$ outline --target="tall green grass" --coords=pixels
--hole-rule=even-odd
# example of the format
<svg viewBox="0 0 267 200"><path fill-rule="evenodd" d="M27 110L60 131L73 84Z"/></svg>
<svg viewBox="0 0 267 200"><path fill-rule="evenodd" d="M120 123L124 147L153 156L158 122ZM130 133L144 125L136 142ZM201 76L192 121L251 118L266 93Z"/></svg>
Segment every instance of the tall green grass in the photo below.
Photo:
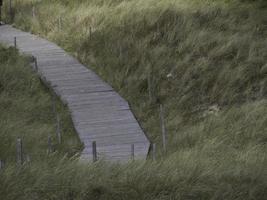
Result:
<svg viewBox="0 0 267 200"><path fill-rule="evenodd" d="M267 9L263 1L228 1L136 0L128 1L116 0L90 1L58 0L36 1L16 1L14 24L23 29L44 36L60 45L94 70L130 102L133 110L152 141L158 144L158 162L136 163L125 165L112 165L101 162L94 165L88 165L66 160L42 166L36 165L25 169L19 176L26 177L17 184L21 188L17 190L5 190L5 194L19 195L26 199L181 199L265 199L267 195L267 173L266 169L267 135L267 112L266 108L267 82L267 38L267 24L266 17ZM167 155L161 156L161 142L158 103L164 104L166 116L168 151ZM15 179L17 170L10 168L3 178L5 184L12 184ZM148 82L148 73L151 76L153 101L149 101ZM35 9L35 18L31 17L33 5ZM27 177L32 177L31 181L26 181ZM34 185L35 190L28 190ZM90 26L92 31L90 38Z"/></svg>
<svg viewBox="0 0 267 200"><path fill-rule="evenodd" d="M11 166L0 172L0 197L7 200L12 199L30 200L35 199L81 199L85 200L90 199L106 199L110 200L125 199L129 200L180 199L186 200L199 199L237 199L241 200L248 199L265 199L267 186L266 175L266 168L267 160L263 153L263 149L259 146L231 154L232 150L223 148L225 153L216 154L214 145L218 146L217 142L212 142L204 148L196 148L189 150L182 150L162 161L154 162L135 162L123 165L100 162L90 165L67 159L58 160L52 156L44 162L40 163L36 162L19 169Z"/></svg>
<svg viewBox="0 0 267 200"><path fill-rule="evenodd" d="M267 54L266 23L266 8L263 3L229 3L222 1L157 1L153 0L145 1L82 1L78 3L74 1L18 1L15 8L15 24L22 28L44 36L54 41L79 58L82 62L87 64L124 96L130 103L135 113L153 142L160 143L160 129L158 115L158 104L161 103L165 105L167 126L171 149L176 150L177 143L183 145L183 143L170 138L183 135L187 127L193 127L197 124L205 122L206 113L215 106L217 110L228 109L233 106L237 106L265 98L267 94L266 63ZM152 84L151 89L155 102L149 102L148 91L148 74L150 74ZM35 9L36 19L31 16L33 5ZM61 18L61 27L58 25ZM90 37L90 26L92 33Z"/></svg>

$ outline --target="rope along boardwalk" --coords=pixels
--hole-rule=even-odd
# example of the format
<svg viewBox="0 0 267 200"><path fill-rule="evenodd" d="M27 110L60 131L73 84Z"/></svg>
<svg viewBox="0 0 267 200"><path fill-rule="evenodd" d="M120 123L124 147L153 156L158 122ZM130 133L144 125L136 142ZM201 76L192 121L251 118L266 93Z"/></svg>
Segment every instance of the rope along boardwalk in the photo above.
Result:
<svg viewBox="0 0 267 200"><path fill-rule="evenodd" d="M146 159L150 143L141 128L131 111L127 102L114 91L112 87L99 78L96 74L81 64L75 59L55 44L43 39L29 33L23 32L8 25L0 26L0 42L8 46L13 46L15 36L16 38L16 46L21 52L32 55L37 59L38 67L38 71L43 80L47 82L63 102L67 104L70 111L75 128L79 136L85 147L82 153L82 159L92 159L92 142L95 141L97 146L97 156L106 160L117 161L125 161L131 159L134 153L134 159Z"/></svg>

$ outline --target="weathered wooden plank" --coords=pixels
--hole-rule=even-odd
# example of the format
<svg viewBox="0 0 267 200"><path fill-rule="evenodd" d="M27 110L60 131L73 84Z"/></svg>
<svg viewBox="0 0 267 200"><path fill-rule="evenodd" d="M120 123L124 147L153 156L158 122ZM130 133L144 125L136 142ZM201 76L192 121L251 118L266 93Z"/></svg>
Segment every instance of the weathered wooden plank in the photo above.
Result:
<svg viewBox="0 0 267 200"><path fill-rule="evenodd" d="M106 100L108 100L104 98L117 99L121 101L126 102L126 101L115 92L114 91L110 91L108 92L104 92L106 93L100 92L96 92L91 94L77 95L76 94L68 96L68 97L70 101L81 100L85 100L83 99L89 100L87 99L94 100L101 99Z"/></svg>
<svg viewBox="0 0 267 200"><path fill-rule="evenodd" d="M134 120L134 118L130 116L131 117L127 117L118 119L102 120L86 121L82 122L84 121L82 121L78 123L77 122L77 126L81 124L89 124L87 125L94 124L107 123L118 122L123 123L125 122Z"/></svg>
<svg viewBox="0 0 267 200"><path fill-rule="evenodd" d="M126 155L131 155L131 144L127 144L127 146L121 146L115 145L111 146L111 148L108 146L101 146L101 148L99 147L100 145L97 146L97 151L99 156L100 155L102 154L102 156L104 155L109 156ZM135 154L136 156L142 154L143 151L146 151L147 146L141 145L143 146L137 145L139 143L136 143L135 150ZM92 152L91 148L86 148L83 153L86 153L91 154ZM113 146L115 147L117 148L113 148Z"/></svg>
<svg viewBox="0 0 267 200"><path fill-rule="evenodd" d="M76 115L80 117L88 117L88 115L86 114L76 114L76 112L83 113L90 113L91 115L95 113L99 113L101 115L100 118L105 115L105 116L109 118L114 117L114 120L116 116L119 116L120 119L124 117L117 114L118 115L111 115L105 113L110 112L114 113L117 111L129 111L130 109L128 105L112 105L108 107L101 106L101 104L90 104L91 108L88 106L86 104L84 108L81 106L75 108L74 115ZM129 115L127 117L132 119L133 117ZM99 115L95 115L94 118L95 118ZM89 119L93 117L88 118Z"/></svg>
<svg viewBox="0 0 267 200"><path fill-rule="evenodd" d="M88 70L87 70L83 68L75 68L71 70L69 70L65 68L62 69L57 68L51 69L50 70L46 69L44 69L42 71L44 76L52 76L50 77L54 76L65 75L71 75L69 74L75 75L79 75L84 73L88 73Z"/></svg>
<svg viewBox="0 0 267 200"><path fill-rule="evenodd" d="M108 137L106 136L99 137L95 136L86 137L86 138L81 135L78 136L80 136L82 140L86 147L87 146L89 145L91 141L97 141L99 145L116 145L128 143L129 144L133 144L143 142L145 138L143 137L139 137L132 134L132 136L127 135L127 138L125 135L121 134L120 135L116 135Z"/></svg>
<svg viewBox="0 0 267 200"><path fill-rule="evenodd" d="M104 152L112 152L110 151L117 152L125 152L130 153L131 151L131 145L129 144L125 144L127 145L115 145L101 146L97 146L97 150L102 150ZM146 147L146 145L141 144L140 146L137 142L135 148L137 150L144 150ZM85 151L86 153L86 151L91 152L91 149L87 148Z"/></svg>
<svg viewBox="0 0 267 200"><path fill-rule="evenodd" d="M81 79L77 79L69 80L71 79L63 80L49 79L49 77L46 79L52 82L52 85L57 86L70 86L75 85L73 86L78 85L84 85L84 86L89 84L93 84L98 81L99 81L99 79L94 77L90 77Z"/></svg>
<svg viewBox="0 0 267 200"><path fill-rule="evenodd" d="M143 142L145 138L144 136L140 136L139 131L139 133L135 131L129 132L131 131L127 131L126 134L108 135L92 135L87 133L89 132L84 132L83 134L79 134L82 140L85 144L91 141L96 141L100 144L109 144L109 145L113 144L128 143L130 144L138 142ZM108 133L110 133L109 131Z"/></svg>
<svg viewBox="0 0 267 200"><path fill-rule="evenodd" d="M131 114L127 112L126 113L118 114L120 113L118 112L122 110L115 110L113 112L100 114L88 115L75 115L73 112L72 114L74 117L74 122L81 122L88 121L93 122L101 120L109 120L122 119L126 117L132 117L132 115ZM125 111L124 109L123 111Z"/></svg>
<svg viewBox="0 0 267 200"><path fill-rule="evenodd" d="M68 97L70 96L66 96L65 100L66 99L70 105L97 105L110 106L114 105L123 106L128 105L127 102L126 102L122 100L117 98L103 99L99 98L93 99L79 99L77 98L72 100ZM107 98L109 98L108 96Z"/></svg>
<svg viewBox="0 0 267 200"><path fill-rule="evenodd" d="M141 138L142 134L142 130L139 128L130 127L128 128L115 129L114 127L108 128L101 128L103 129L95 128L88 128L78 127L80 131L79 132L79 133L82 138L83 135L85 139L85 135L88 138L100 138L105 137L108 139L114 138L114 137L118 136L122 136L134 138ZM90 136L87 136L88 135Z"/></svg>
<svg viewBox="0 0 267 200"><path fill-rule="evenodd" d="M91 120L98 119L119 119L123 117L123 116L119 114L119 111L123 111L127 112L124 114L127 115L130 117L131 115L128 110L122 109L124 110L120 110L119 107L116 109L115 109L111 112L105 112L105 109L99 111L101 112L96 112L95 110L91 112L82 112L72 111L72 115L76 118L80 120L79 121L83 119ZM107 111L109 111L108 109Z"/></svg>
<svg viewBox="0 0 267 200"><path fill-rule="evenodd" d="M121 145L113 145L103 146L97 145L97 150L101 156L101 153L104 153L104 155L109 156L126 155L131 155L132 152L131 151L132 149L131 148L132 144L123 144ZM146 144L139 143L135 143L135 156L142 154L142 152L146 150L147 146ZM91 148L89 146L83 151L89 154L93 153L92 152Z"/></svg>
<svg viewBox="0 0 267 200"><path fill-rule="evenodd" d="M136 130L140 130L140 128L138 124L133 120L131 120L127 121L123 121L124 122L122 125L122 121L112 121L108 122L100 123L82 124L76 126L84 130L88 130L93 131L98 130L102 131L108 129L116 131L118 128L118 131L129 130L133 129Z"/></svg>

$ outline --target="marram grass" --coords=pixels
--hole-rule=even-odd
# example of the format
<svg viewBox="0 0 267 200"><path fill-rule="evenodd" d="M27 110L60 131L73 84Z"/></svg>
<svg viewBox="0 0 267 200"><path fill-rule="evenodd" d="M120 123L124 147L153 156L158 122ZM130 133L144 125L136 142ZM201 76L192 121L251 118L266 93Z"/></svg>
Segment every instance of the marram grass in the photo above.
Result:
<svg viewBox="0 0 267 200"><path fill-rule="evenodd" d="M2 191L6 199L14 199L18 196L22 199L171 199L266 199L267 183L266 161L267 123L266 97L267 85L267 45L266 6L263 1L224 1L140 0L124 1L120 0L86 1L63 0L29 1L16 1L14 24L21 28L41 35L57 43L94 70L130 102L132 108L152 142L156 142L158 147L158 162L140 162L123 165L112 165L102 162L92 165L82 164L74 159L57 161L52 156L46 161L27 166L18 174L17 169L10 166L0 181L4 182ZM167 131L168 151L164 157L161 152L161 139L158 106L159 102L164 105ZM23 177L17 184L17 189L10 187L16 180L16 176ZM151 84L152 102L149 100L148 83L149 76ZM35 18L31 15L34 6Z"/></svg>

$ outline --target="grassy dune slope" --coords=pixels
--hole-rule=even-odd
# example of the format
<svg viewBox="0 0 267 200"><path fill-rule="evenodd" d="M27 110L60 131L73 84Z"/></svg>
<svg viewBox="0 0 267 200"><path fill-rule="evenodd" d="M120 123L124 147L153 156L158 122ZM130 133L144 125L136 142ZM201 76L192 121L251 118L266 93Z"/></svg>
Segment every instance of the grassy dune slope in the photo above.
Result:
<svg viewBox="0 0 267 200"><path fill-rule="evenodd" d="M66 164L66 168L58 166L62 172L52 179L57 183L57 191L48 193L50 198L67 199L64 195L74 195L68 199L265 199L267 195L267 173L266 169L267 159L267 62L267 20L267 8L263 1L233 1L135 0L93 0L89 1L61 0L31 1L16 1L14 22L17 26L45 37L56 42L93 69L125 97L130 103L135 113L152 141L158 144L158 154L161 160L157 163L133 164L109 170L100 163L97 170L93 165L88 169L72 163ZM166 157L161 157L160 143L161 139L158 112L159 102L165 106L168 137L168 153ZM149 100L148 81L150 76L152 101ZM51 178L56 171L48 168L47 176ZM69 182L69 186L63 189L58 185L64 185ZM36 172L29 172L33 178ZM36 187L41 189L41 183ZM44 191L49 191L45 186ZM97 183L93 186L95 179ZM66 190L67 194L61 192Z"/></svg>
<svg viewBox="0 0 267 200"><path fill-rule="evenodd" d="M56 42L75 55L83 62L88 64L124 96L129 100L137 116L153 141L160 143L160 129L158 121L158 102L166 106L167 128L169 133L170 149L176 149L188 142L193 146L197 139L195 135L204 135L206 131L198 130L198 134L192 134L188 139L188 128L198 129L198 124L205 126L205 121L209 119L205 113L211 109L226 111L234 107L246 106L247 103L263 99L267 94L266 64L267 52L266 7L260 3L244 4L234 3L228 4L215 2L211 3L196 3L197 1L108 1L83 1L79 3L71 0L67 1L24 1L17 4L15 21L16 25L47 37ZM149 75L151 80L151 91L154 103L149 102L148 93L148 83ZM33 6L35 11L35 18L32 17L32 10ZM92 33L90 38L90 26ZM187 142L182 138L187 138Z"/></svg>

